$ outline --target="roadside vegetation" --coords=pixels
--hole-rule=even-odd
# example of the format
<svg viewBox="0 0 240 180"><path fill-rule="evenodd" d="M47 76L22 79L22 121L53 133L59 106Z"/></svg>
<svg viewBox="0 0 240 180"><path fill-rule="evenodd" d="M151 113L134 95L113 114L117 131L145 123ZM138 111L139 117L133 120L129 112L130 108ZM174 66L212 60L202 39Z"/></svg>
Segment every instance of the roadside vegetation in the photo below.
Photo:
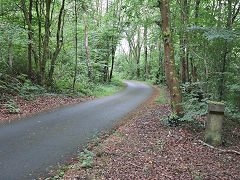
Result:
<svg viewBox="0 0 240 180"><path fill-rule="evenodd" d="M78 92L71 89L59 88L55 89L46 87L36 84L32 83L27 77L27 75L21 74L18 76L13 76L6 74L1 74L0 80L1 84L0 89L1 93L0 98L0 122L9 121L29 116L54 109L64 106L79 103L114 94L124 89L125 85L121 80L117 79L113 79L111 83L106 83L98 84L93 87L83 92Z"/></svg>

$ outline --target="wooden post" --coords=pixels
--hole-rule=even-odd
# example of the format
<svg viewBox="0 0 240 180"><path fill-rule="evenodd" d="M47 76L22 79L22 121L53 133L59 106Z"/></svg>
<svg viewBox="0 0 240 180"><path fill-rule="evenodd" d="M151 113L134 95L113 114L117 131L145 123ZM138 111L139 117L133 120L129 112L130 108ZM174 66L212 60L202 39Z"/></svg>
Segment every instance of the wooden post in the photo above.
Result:
<svg viewBox="0 0 240 180"><path fill-rule="evenodd" d="M222 125L224 118L224 114L225 106L223 103L215 102L210 102L208 105L208 115L206 125L205 138L206 142L214 146L218 146L221 145L222 141L221 134L222 129Z"/></svg>

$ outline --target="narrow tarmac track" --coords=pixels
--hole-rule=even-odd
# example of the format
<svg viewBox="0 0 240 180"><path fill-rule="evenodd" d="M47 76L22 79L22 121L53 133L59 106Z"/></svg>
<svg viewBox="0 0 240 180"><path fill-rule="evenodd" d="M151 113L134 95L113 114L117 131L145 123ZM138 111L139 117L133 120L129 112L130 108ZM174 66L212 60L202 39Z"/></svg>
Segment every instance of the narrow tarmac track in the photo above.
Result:
<svg viewBox="0 0 240 180"><path fill-rule="evenodd" d="M36 179L41 174L46 174L50 167L62 163L68 159L86 144L97 133L114 127L114 123L134 109L150 97L154 90L149 86L139 82L131 81L124 81L128 85L126 89L114 95L91 101L61 108L56 110L41 114L28 118L12 121L14 122L0 124L0 180L21 180Z"/></svg>

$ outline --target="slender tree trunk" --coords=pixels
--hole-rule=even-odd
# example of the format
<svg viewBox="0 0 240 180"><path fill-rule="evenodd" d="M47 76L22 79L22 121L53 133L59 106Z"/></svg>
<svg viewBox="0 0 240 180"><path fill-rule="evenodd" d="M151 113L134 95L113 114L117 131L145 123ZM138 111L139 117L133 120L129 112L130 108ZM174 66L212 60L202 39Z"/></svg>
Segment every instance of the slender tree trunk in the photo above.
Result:
<svg viewBox="0 0 240 180"><path fill-rule="evenodd" d="M88 69L88 76L91 81L92 79L92 73L93 69L90 61L90 55L88 43L88 27L86 19L85 9L83 13L83 17L85 28L85 46L86 54L86 58Z"/></svg>
<svg viewBox="0 0 240 180"><path fill-rule="evenodd" d="M165 69L166 75L168 87L169 87L171 99L171 103L173 110L180 118L184 115L180 112L182 112L183 108L178 104L182 102L182 97L179 85L179 83L176 76L175 69L174 50L172 37L171 28L170 14L170 10L169 6L170 6L169 0L158 0L160 8L162 19L161 29L162 29L164 45L164 49Z"/></svg>
<svg viewBox="0 0 240 180"><path fill-rule="evenodd" d="M187 47L186 50L186 72L185 70L186 76L185 74L186 78L186 82L190 82L189 73L189 52Z"/></svg>
<svg viewBox="0 0 240 180"><path fill-rule="evenodd" d="M136 49L136 58L137 72L137 78L141 77L140 76L140 54L141 50L140 43L140 30L138 30L137 44Z"/></svg>
<svg viewBox="0 0 240 180"><path fill-rule="evenodd" d="M110 47L109 42L109 37L107 37L107 50L108 50L104 65L104 73L103 71L104 75L104 80L103 78L104 82L107 82L109 75L109 64L108 66L109 62L109 58L110 56L109 45Z"/></svg>
<svg viewBox="0 0 240 180"><path fill-rule="evenodd" d="M180 35L180 47L181 51L180 60L180 76L182 83L185 83L189 81L189 65L187 44L188 44L188 36L185 32L185 29L188 23L189 10L189 6L190 2L189 0L181 0L181 22L183 26L183 30L181 34Z"/></svg>
<svg viewBox="0 0 240 180"><path fill-rule="evenodd" d="M30 79L32 75L32 43L29 43L28 46L28 75ZM31 25L32 22L32 7L33 3L32 0L30 0L29 9L29 21ZM28 25L28 32L29 30L28 35L29 40L31 40L32 35L30 34L32 33L30 28Z"/></svg>
<svg viewBox="0 0 240 180"><path fill-rule="evenodd" d="M48 57L49 46L50 32L50 14L51 0L46 0L46 7L45 24L45 35L43 45L43 54L40 71L41 75L41 84L45 84L46 77L45 76L46 69L46 65Z"/></svg>
<svg viewBox="0 0 240 180"><path fill-rule="evenodd" d="M222 59L222 64L221 75L219 85L219 101L222 101L224 98L224 94L225 78L224 73L226 72L228 64L227 57L230 52L231 54L232 48L227 41L228 40L225 40L224 45L224 51ZM237 16L239 12L239 8L240 8L239 6L238 9L233 15L232 5L232 1L230 0L228 0L227 6L228 10L228 14L227 19L226 28L230 30L231 29L235 19Z"/></svg>
<svg viewBox="0 0 240 180"><path fill-rule="evenodd" d="M191 72L192 78L191 78L193 82L197 82L198 77L197 74L197 68L194 64L193 58L192 57L190 58L191 64ZM200 2L201 2L200 0L196 0L195 5L195 11L194 13L195 23L194 23L196 27L198 24L198 22L197 22L199 14L199 10ZM196 38L197 38L195 34L193 37Z"/></svg>
<svg viewBox="0 0 240 180"><path fill-rule="evenodd" d="M149 78L148 65L148 53L147 38L147 34L148 28L147 30L147 25L145 25L144 28L144 48L145 62L145 70L146 78Z"/></svg>
<svg viewBox="0 0 240 180"><path fill-rule="evenodd" d="M74 10L75 14L75 65L74 72L73 87L73 91L75 88L77 74L78 58L78 29L77 25L78 27L78 23L77 8L77 0L73 1L75 2L75 6Z"/></svg>
<svg viewBox="0 0 240 180"><path fill-rule="evenodd" d="M62 47L63 41L63 35L64 19L64 12L65 0L62 0L62 4L59 14L58 18L57 33L56 40L57 42L55 50L51 59L51 64L49 74L48 81L49 85L52 85L53 80L53 76L55 68L55 63L60 51ZM61 36L61 41L60 39Z"/></svg>
<svg viewBox="0 0 240 180"><path fill-rule="evenodd" d="M99 0L96 0L96 4L97 18L96 16L97 20L97 26L99 29L100 25L100 4Z"/></svg>
<svg viewBox="0 0 240 180"><path fill-rule="evenodd" d="M180 77L181 81L183 84L186 83L186 72L185 74L186 70L186 64L185 60L186 62L185 55L185 45L183 37L183 35L180 35L180 42L179 40L180 46Z"/></svg>
<svg viewBox="0 0 240 180"><path fill-rule="evenodd" d="M112 61L110 75L109 80L111 83L112 75L113 75L114 63L115 57L116 47L114 43L114 39L113 38L115 37L112 37Z"/></svg>
<svg viewBox="0 0 240 180"><path fill-rule="evenodd" d="M38 72L40 72L41 61L42 57L42 36L41 38L42 34L42 24L41 20L42 16L42 2L38 0L36 0L36 8L38 23L38 57L37 59L37 54L34 54L35 63L37 71Z"/></svg>
<svg viewBox="0 0 240 180"><path fill-rule="evenodd" d="M8 49L9 53L8 51L9 55L9 65L12 71L13 65L13 48L12 37L10 37L9 40L9 48Z"/></svg>
<svg viewBox="0 0 240 180"><path fill-rule="evenodd" d="M157 43L158 49L157 47L158 55L158 71L156 75L156 83L159 84L163 81L161 79L161 81L160 82L160 77L162 78L164 75L164 67L162 55L162 48L161 39L159 39L159 41ZM162 75L161 73L162 71Z"/></svg>
<svg viewBox="0 0 240 180"><path fill-rule="evenodd" d="M191 68L192 80L193 82L197 82L198 77L197 76L197 68L198 67L194 66L193 62L193 58L191 56L190 60L191 64Z"/></svg>

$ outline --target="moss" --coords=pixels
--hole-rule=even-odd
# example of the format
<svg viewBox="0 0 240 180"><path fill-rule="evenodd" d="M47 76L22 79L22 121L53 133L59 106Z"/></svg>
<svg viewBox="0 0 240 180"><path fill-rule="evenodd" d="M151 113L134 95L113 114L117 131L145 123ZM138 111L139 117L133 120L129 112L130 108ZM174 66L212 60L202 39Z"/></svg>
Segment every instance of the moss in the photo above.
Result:
<svg viewBox="0 0 240 180"><path fill-rule="evenodd" d="M210 101L210 103L218 105L224 105L224 103L212 101Z"/></svg>

